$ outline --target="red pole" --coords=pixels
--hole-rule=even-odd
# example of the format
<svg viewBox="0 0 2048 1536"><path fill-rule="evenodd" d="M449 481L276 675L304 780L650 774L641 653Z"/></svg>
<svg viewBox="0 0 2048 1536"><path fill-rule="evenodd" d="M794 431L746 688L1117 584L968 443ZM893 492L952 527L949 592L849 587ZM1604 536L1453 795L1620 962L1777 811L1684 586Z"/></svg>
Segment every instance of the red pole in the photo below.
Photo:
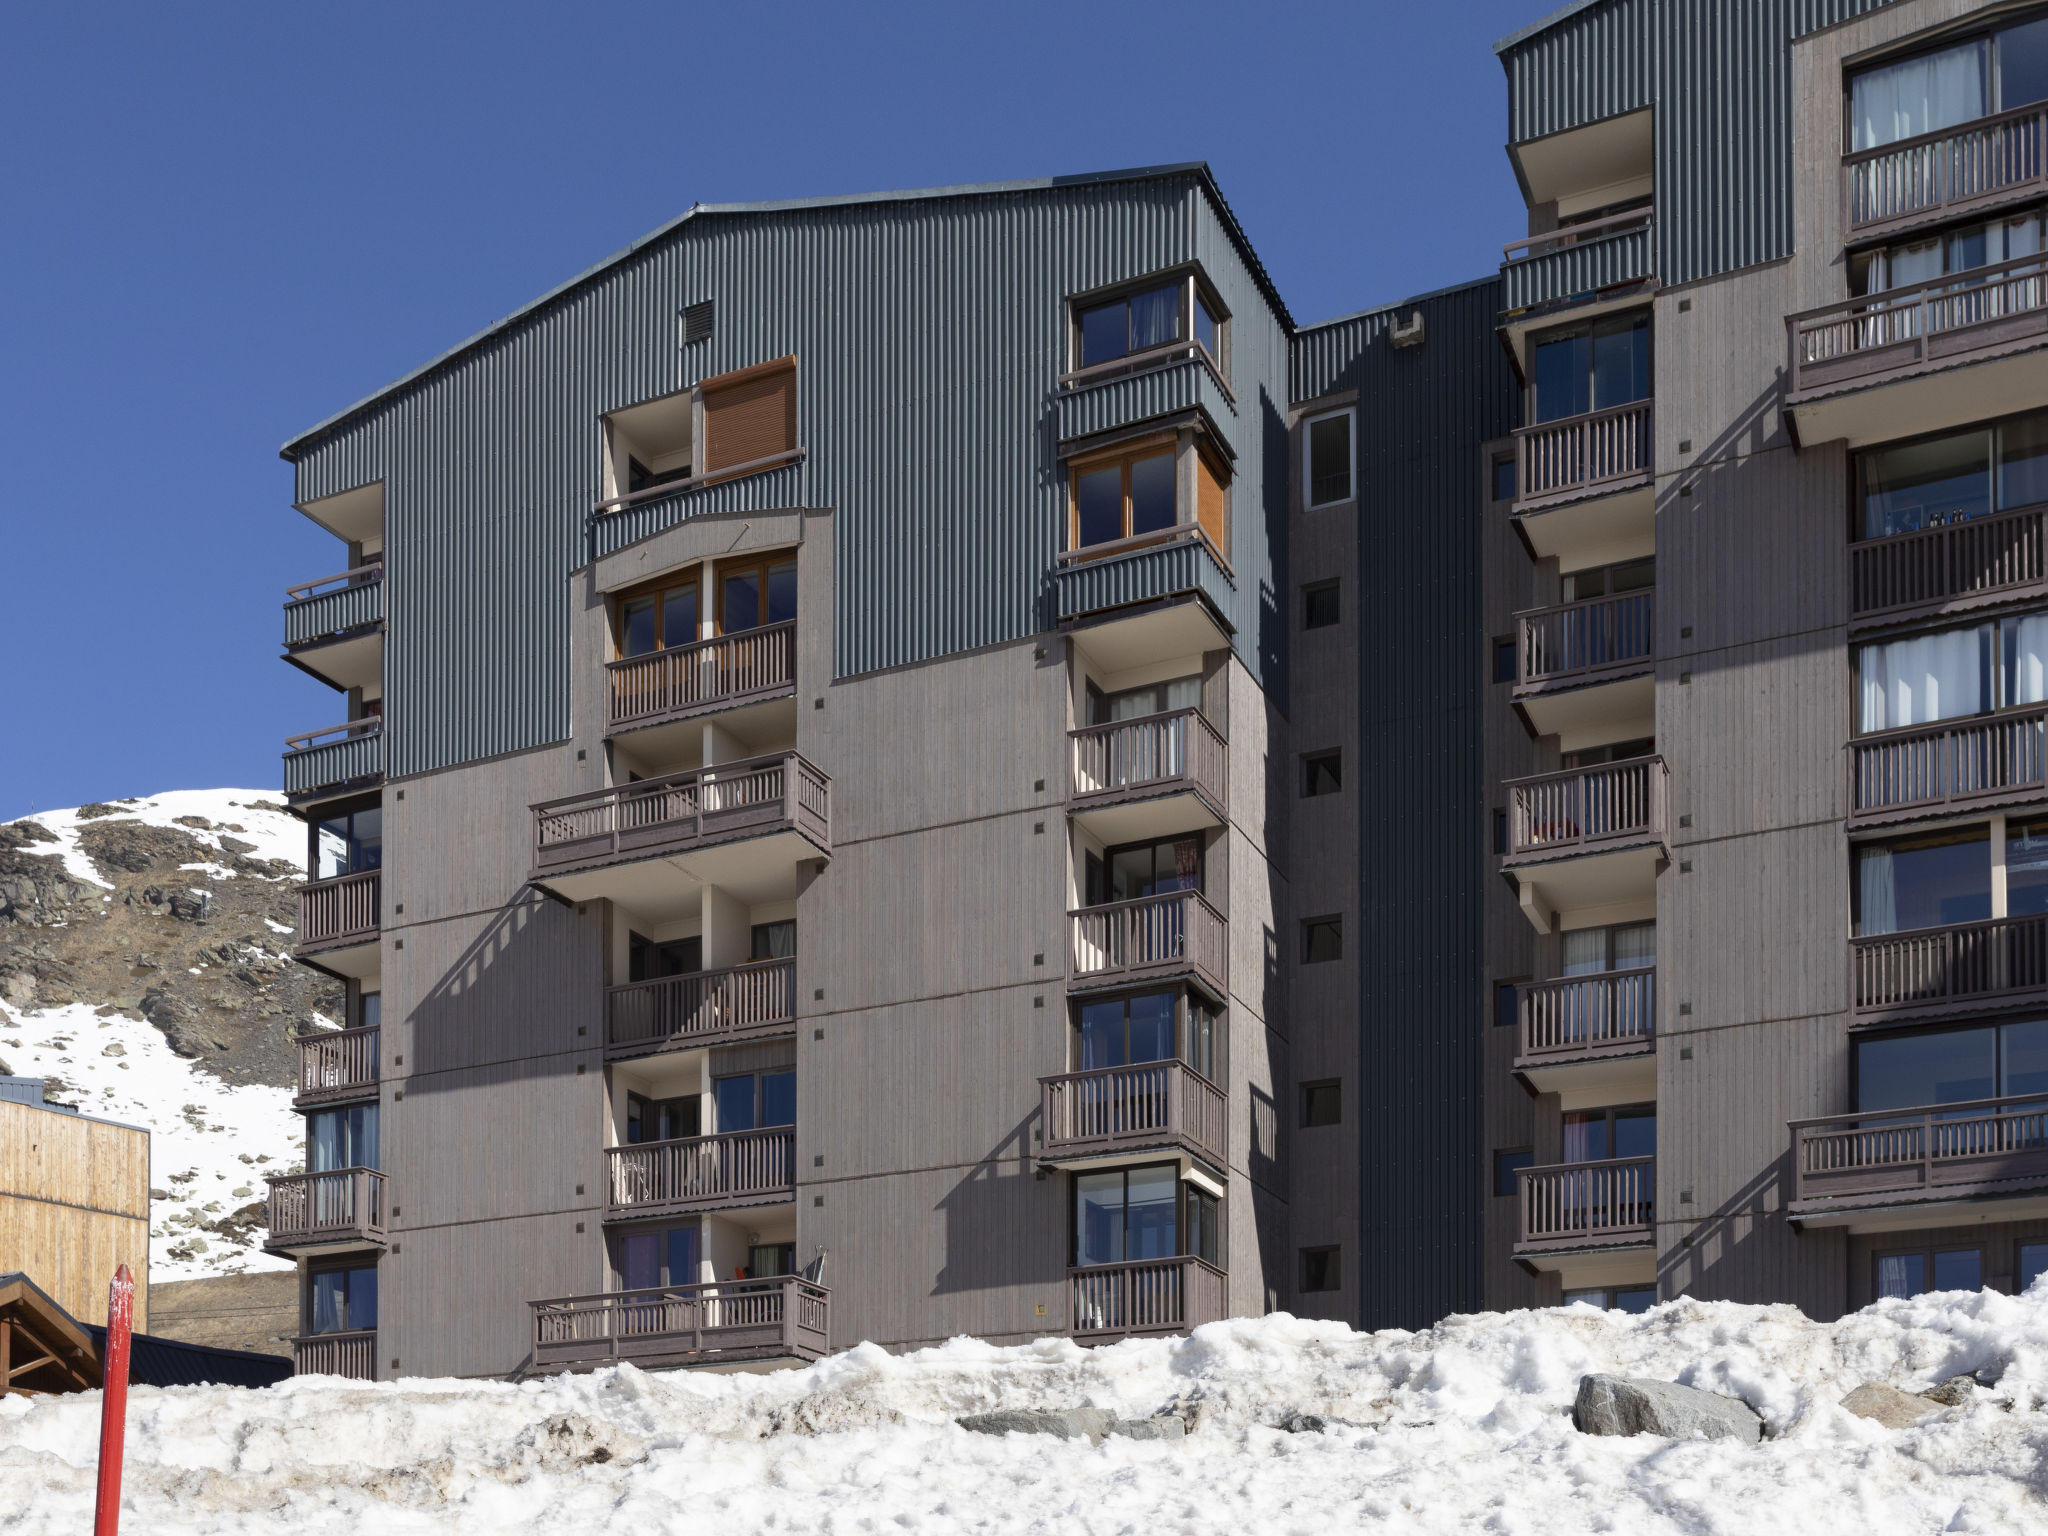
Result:
<svg viewBox="0 0 2048 1536"><path fill-rule="evenodd" d="M111 1284L103 1366L103 1404L94 1536L116 1536L118 1526L134 1285L128 1265L120 1265Z"/></svg>

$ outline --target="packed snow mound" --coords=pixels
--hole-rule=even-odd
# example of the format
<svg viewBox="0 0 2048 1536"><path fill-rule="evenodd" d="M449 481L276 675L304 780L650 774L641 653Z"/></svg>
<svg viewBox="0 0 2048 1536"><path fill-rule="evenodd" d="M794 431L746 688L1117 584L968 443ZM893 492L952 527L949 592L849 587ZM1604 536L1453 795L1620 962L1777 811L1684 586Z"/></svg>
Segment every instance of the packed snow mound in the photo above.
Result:
<svg viewBox="0 0 2048 1536"><path fill-rule="evenodd" d="M866 1344L804 1370L764 1376L642 1373L632 1368L518 1384L418 1380L370 1385L307 1377L266 1390L135 1389L129 1412L125 1523L154 1532L827 1532L1295 1532L1708 1533L2042 1532L2048 1521L2048 1281L2024 1297L1959 1293L1888 1302L1827 1325L1790 1308L1674 1301L1637 1317L1575 1308L1451 1317L1429 1331L1365 1333L1282 1315L1208 1325L1188 1337L1085 1350L1063 1339L1004 1349L965 1339L900 1357ZM93 1500L99 1396L0 1400L0 1527L29 1535L84 1530ZM1762 1444L1589 1437L1572 1428L1569 1403L1589 1371L1659 1378L1744 1398L1767 1422ZM953 1419L995 1409L1079 1406L1135 1417L1176 1412L1191 1426L1180 1441L972 1435ZM1966 1373L1982 1384L1910 1430L1889 1430L1838 1407L1865 1380L1918 1390ZM1274 1426L1300 1412L1327 1416L1327 1430L1290 1434Z"/></svg>

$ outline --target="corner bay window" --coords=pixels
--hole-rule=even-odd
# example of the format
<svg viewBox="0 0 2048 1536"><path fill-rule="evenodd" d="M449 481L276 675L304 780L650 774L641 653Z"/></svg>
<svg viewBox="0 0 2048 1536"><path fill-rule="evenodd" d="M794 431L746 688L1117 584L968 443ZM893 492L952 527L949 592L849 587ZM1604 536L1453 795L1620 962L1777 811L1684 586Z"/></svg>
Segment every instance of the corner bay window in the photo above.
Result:
<svg viewBox="0 0 2048 1536"><path fill-rule="evenodd" d="M1202 839L1196 835L1115 847L1100 855L1088 852L1085 863L1084 898L1089 907L1181 891L1202 890Z"/></svg>
<svg viewBox="0 0 2048 1536"><path fill-rule="evenodd" d="M1547 333L1534 339L1533 388L1535 421L1547 423L1646 399L1651 395L1649 312L1635 311Z"/></svg>
<svg viewBox="0 0 2048 1536"><path fill-rule="evenodd" d="M1228 469L1217 450L1192 433L1159 435L1103 453L1078 456L1067 467L1071 490L1069 545L1075 551L1197 527L1220 555L1226 547Z"/></svg>
<svg viewBox="0 0 2048 1536"><path fill-rule="evenodd" d="M1221 1203L1214 1195L1181 1178L1175 1164L1072 1175L1074 1223L1073 1264L1078 1267L1190 1255L1219 1266Z"/></svg>
<svg viewBox="0 0 2048 1536"><path fill-rule="evenodd" d="M377 1169L380 1165L378 1143L379 1105L371 1103L311 1113L307 1117L308 1155L309 1172L320 1173L355 1168Z"/></svg>
<svg viewBox="0 0 2048 1536"><path fill-rule="evenodd" d="M1851 151L1869 149L1939 131L2048 98L2048 18L2035 18L1940 48L1859 71L1849 81Z"/></svg>
<svg viewBox="0 0 2048 1536"><path fill-rule="evenodd" d="M310 1333L317 1334L374 1330L377 1326L378 1296L378 1275L374 1265L354 1268L315 1270L309 1275L310 1297Z"/></svg>
<svg viewBox="0 0 2048 1536"><path fill-rule="evenodd" d="M717 1129L720 1133L789 1126L795 1123L796 1099L796 1075L793 1069L719 1077L713 1083Z"/></svg>
<svg viewBox="0 0 2048 1536"><path fill-rule="evenodd" d="M1189 273L1095 302L1076 302L1073 311L1075 370L1092 368L1190 340L1202 346L1221 373L1223 365L1223 316L1199 280Z"/></svg>
<svg viewBox="0 0 2048 1536"><path fill-rule="evenodd" d="M780 551L764 556L748 556L719 562L713 569L715 597L708 636L704 627L705 612L701 592L701 566L675 573L620 595L615 600L615 637L620 659L687 646L711 636L740 633L795 619L797 603L797 559L791 551Z"/></svg>
<svg viewBox="0 0 2048 1536"><path fill-rule="evenodd" d="M1185 992L1176 990L1105 999L1081 1004L1075 1013L1074 1070L1087 1071L1179 1059L1210 1082L1222 1082L1222 1031L1217 1010Z"/></svg>
<svg viewBox="0 0 2048 1536"><path fill-rule="evenodd" d="M1895 536L2048 501L2048 413L2033 413L1970 429L1864 451L1855 457L1857 538L1868 540Z"/></svg>
<svg viewBox="0 0 2048 1536"><path fill-rule="evenodd" d="M312 826L312 878L322 880L381 867L381 806L375 805L327 816Z"/></svg>

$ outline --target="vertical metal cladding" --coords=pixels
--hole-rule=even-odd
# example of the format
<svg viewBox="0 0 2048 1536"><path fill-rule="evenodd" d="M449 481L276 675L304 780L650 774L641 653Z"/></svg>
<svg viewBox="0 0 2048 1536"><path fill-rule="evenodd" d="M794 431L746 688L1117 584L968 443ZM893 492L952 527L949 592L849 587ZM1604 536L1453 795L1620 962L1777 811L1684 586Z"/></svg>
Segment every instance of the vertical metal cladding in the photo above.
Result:
<svg viewBox="0 0 2048 1536"><path fill-rule="evenodd" d="M1519 143L1644 107L1654 99L1656 48L1661 0L1609 0L1575 13L1504 51L1501 58L1509 81L1509 141Z"/></svg>
<svg viewBox="0 0 2048 1536"><path fill-rule="evenodd" d="M1502 290L1492 279L1303 332L1294 345L1293 374L1297 400L1354 387L1360 391L1357 615L1363 728L1356 746L1361 839L1355 949L1360 1003L1360 1326L1419 1326L1480 1305L1483 1220L1481 882L1486 874L1480 713L1484 671L1480 574L1485 444L1510 432L1515 407L1511 379L1494 331ZM1426 341L1416 348L1391 347L1388 326L1416 310L1424 314Z"/></svg>
<svg viewBox="0 0 2048 1536"><path fill-rule="evenodd" d="M1065 366L1065 296L1199 258L1232 311L1237 395L1272 413L1286 368L1286 322L1235 244L1201 172L1182 170L951 194L700 212L327 429L297 458L300 501L380 480L385 484L388 619L386 705L394 776L523 749L568 735L569 574L587 561L690 515L799 506L836 509L836 671L844 676L1018 638L1053 624L1052 571L1065 517L1056 439L1056 379ZM800 465L663 500L594 521L603 413L680 390L706 377L792 352L798 359ZM1285 484L1275 493L1256 419L1237 428L1232 547L1246 660L1279 686L1272 553ZM705 297L717 301L710 340L681 347L677 313Z"/></svg>

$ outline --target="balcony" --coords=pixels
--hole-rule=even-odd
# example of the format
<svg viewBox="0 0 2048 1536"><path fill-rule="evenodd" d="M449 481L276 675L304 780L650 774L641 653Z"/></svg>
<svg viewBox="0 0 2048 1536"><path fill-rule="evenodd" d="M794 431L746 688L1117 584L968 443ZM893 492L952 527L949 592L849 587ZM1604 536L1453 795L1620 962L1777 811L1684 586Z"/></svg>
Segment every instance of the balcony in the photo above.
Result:
<svg viewBox="0 0 2048 1536"><path fill-rule="evenodd" d="M375 1381L376 1333L374 1329L301 1336L292 1339L295 1376L322 1375L367 1381Z"/></svg>
<svg viewBox="0 0 2048 1536"><path fill-rule="evenodd" d="M781 959L615 986L606 991L605 1060L619 1061L679 1050L792 1034L796 1009L794 959Z"/></svg>
<svg viewBox="0 0 2048 1536"><path fill-rule="evenodd" d="M1846 231L1858 242L2028 200L2048 189L2048 108L2036 103L1950 128L1843 156L1842 168Z"/></svg>
<svg viewBox="0 0 2048 1536"><path fill-rule="evenodd" d="M1987 1009L2048 1004L2048 914L2034 914L1852 939L1851 946L1853 1020L1858 1024L1975 1014Z"/></svg>
<svg viewBox="0 0 2048 1536"><path fill-rule="evenodd" d="M299 887L299 923L293 955L337 974L362 978L376 974L380 967L379 935L381 896L381 870L367 870L308 883Z"/></svg>
<svg viewBox="0 0 2048 1536"><path fill-rule="evenodd" d="M1110 1342L1123 1337L1182 1333L1228 1316L1228 1282L1226 1273L1196 1256L1182 1256L1069 1269L1072 1336L1084 1343Z"/></svg>
<svg viewBox="0 0 2048 1536"><path fill-rule="evenodd" d="M1069 990L1092 990L1183 977L1192 978L1220 1001L1228 997L1228 923L1198 892L1183 891L1070 911L1073 972Z"/></svg>
<svg viewBox="0 0 2048 1536"><path fill-rule="evenodd" d="M607 735L691 719L718 712L795 696L796 625L794 620L612 662L607 665Z"/></svg>
<svg viewBox="0 0 2048 1536"><path fill-rule="evenodd" d="M383 567L380 561L289 588L284 608L286 659L338 689L365 688L375 690L381 685L384 606Z"/></svg>
<svg viewBox="0 0 2048 1536"><path fill-rule="evenodd" d="M379 1028L361 1026L337 1030L326 1030L297 1037L298 1071L295 1104L298 1108L376 1098L379 1090Z"/></svg>
<svg viewBox="0 0 2048 1536"><path fill-rule="evenodd" d="M1525 1269L1570 1271L1585 1268L1571 1260L1589 1251L1650 1248L1654 1239L1655 1157L1632 1157L1518 1169L1518 1231L1514 1254Z"/></svg>
<svg viewBox="0 0 2048 1536"><path fill-rule="evenodd" d="M1850 545L1851 630L1963 612L1992 603L2048 597L2048 507L2037 505Z"/></svg>
<svg viewBox="0 0 2048 1536"><path fill-rule="evenodd" d="M1654 1032L1655 969L1647 968L1570 977L1517 987L1519 1049L1513 1070L1531 1094L1558 1093L1565 1111L1655 1096Z"/></svg>
<svg viewBox="0 0 2048 1536"><path fill-rule="evenodd" d="M383 1247L385 1240L385 1177L381 1172L361 1167L326 1172L269 1177L266 1251L281 1254Z"/></svg>
<svg viewBox="0 0 2048 1536"><path fill-rule="evenodd" d="M1064 623L1093 614L1189 596L1202 598L1228 630L1227 618L1237 604L1234 576L1197 524L1186 523L1154 533L1059 554L1054 579L1059 620Z"/></svg>
<svg viewBox="0 0 2048 1536"><path fill-rule="evenodd" d="M1850 826L1863 827L2037 803L2048 793L2048 706L2030 706L2006 713L1896 729L1853 739L1849 744L1852 784Z"/></svg>
<svg viewBox="0 0 2048 1536"><path fill-rule="evenodd" d="M1555 913L1653 897L1655 874L1664 859L1668 773L1662 757L1653 756L1509 781L1508 851L1501 868L1517 886L1523 908L1540 931L1549 932Z"/></svg>
<svg viewBox="0 0 2048 1536"><path fill-rule="evenodd" d="M1220 825L1227 815L1227 744L1197 707L1070 731L1069 815L1105 844L1133 842Z"/></svg>
<svg viewBox="0 0 2048 1536"><path fill-rule="evenodd" d="M1653 591L1639 590L1527 611L1517 615L1518 679L1512 696L1516 707L1531 735L1558 735L1572 740L1654 732L1655 629Z"/></svg>
<svg viewBox="0 0 2048 1536"><path fill-rule="evenodd" d="M290 799L302 801L336 793L345 789L369 787L381 781L385 770L381 716L370 716L287 738L283 764L284 789Z"/></svg>
<svg viewBox="0 0 2048 1536"><path fill-rule="evenodd" d="M1049 1162L1151 1151L1185 1150L1220 1170L1227 1167L1227 1101L1224 1091L1180 1061L1169 1060L1041 1077L1042 1158Z"/></svg>
<svg viewBox="0 0 2048 1536"><path fill-rule="evenodd" d="M1654 275L1652 211L1644 207L1505 244L1501 272L1505 314L1519 320L1552 315L1560 311L1634 293Z"/></svg>
<svg viewBox="0 0 2048 1536"><path fill-rule="evenodd" d="M2048 1095L2037 1094L1790 1122L1794 1184L1789 1215L1802 1226L1841 1226L1853 1231L1897 1230L2048 1215ZM1999 1201L1995 1216L1983 1209L1986 1201Z"/></svg>
<svg viewBox="0 0 2048 1536"><path fill-rule="evenodd" d="M794 1200L794 1130L783 1127L608 1147L608 1221L677 1213L787 1203Z"/></svg>
<svg viewBox="0 0 2048 1536"><path fill-rule="evenodd" d="M797 864L829 853L830 779L798 753L789 752L651 778L535 804L533 878L569 900L612 899L652 916L665 913L682 885L715 883L753 902L794 898Z"/></svg>
<svg viewBox="0 0 2048 1536"><path fill-rule="evenodd" d="M1062 376L1056 401L1058 441L1063 444L1155 421L1165 425L1199 412L1214 428L1235 423L1238 413L1236 398L1201 344L1175 341L1147 352L1125 356Z"/></svg>
<svg viewBox="0 0 2048 1536"><path fill-rule="evenodd" d="M829 1350L829 1291L796 1275L545 1300L532 1302L532 1365L543 1373L586 1370L630 1362L640 1368L703 1367L777 1360L808 1362L822 1358Z"/></svg>
<svg viewBox="0 0 2048 1536"><path fill-rule="evenodd" d="M1650 485L1652 454L1652 402L1643 400L1581 415L1519 428L1515 432L1517 467L1515 512L1518 516L1565 501L1588 498Z"/></svg>

